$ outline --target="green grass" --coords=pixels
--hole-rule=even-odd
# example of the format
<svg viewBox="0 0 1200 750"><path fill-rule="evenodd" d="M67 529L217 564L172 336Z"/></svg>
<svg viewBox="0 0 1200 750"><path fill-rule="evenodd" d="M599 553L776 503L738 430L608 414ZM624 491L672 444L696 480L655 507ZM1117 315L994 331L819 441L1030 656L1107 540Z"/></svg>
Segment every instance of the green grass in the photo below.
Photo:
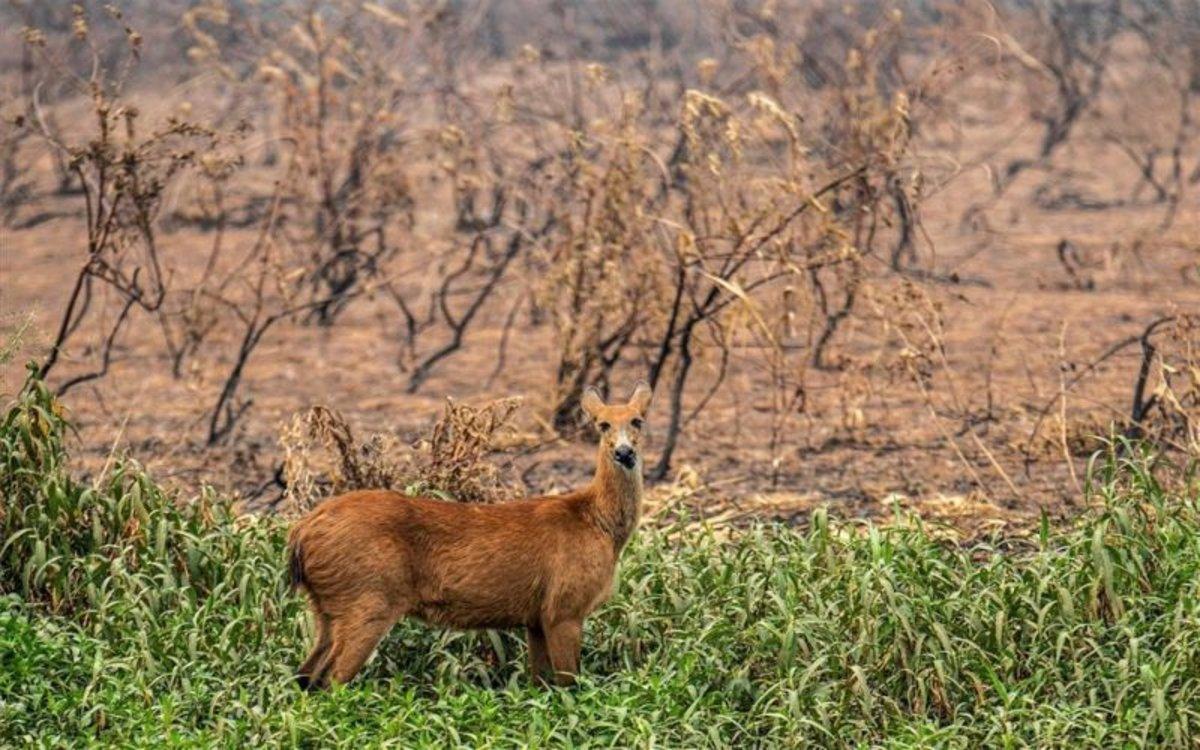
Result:
<svg viewBox="0 0 1200 750"><path fill-rule="evenodd" d="M1067 529L1043 528L1040 538L1004 546L948 544L910 518L883 527L833 523L819 512L806 532L763 523L723 542L703 528L644 528L624 556L616 596L586 624L582 682L576 689L543 691L529 687L521 642L509 633L449 633L401 623L359 681L324 695L305 695L291 681L307 640L302 601L283 590L283 524L274 518L240 517L211 493L180 503L129 462L88 483L69 475L63 445L65 423L41 385L32 381L0 425L0 746L451 746L786 747L823 746L1194 746L1200 731L1200 516L1195 498L1158 486L1148 457L1102 456L1092 474L1091 512Z"/></svg>

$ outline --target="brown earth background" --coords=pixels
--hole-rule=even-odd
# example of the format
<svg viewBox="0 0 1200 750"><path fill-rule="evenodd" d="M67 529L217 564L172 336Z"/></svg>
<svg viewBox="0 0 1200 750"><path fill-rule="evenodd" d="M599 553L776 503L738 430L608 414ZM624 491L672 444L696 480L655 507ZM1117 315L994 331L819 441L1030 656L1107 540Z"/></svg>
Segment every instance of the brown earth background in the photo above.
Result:
<svg viewBox="0 0 1200 750"><path fill-rule="evenodd" d="M888 515L896 503L971 531L1024 526L1045 509L1064 517L1080 504L1088 458L1111 431L1141 431L1184 459L1196 449L1196 314L1200 314L1200 11L1194 3L915 4L855 3L380 4L333 2L272 12L248 4L127 3L113 19L100 6L15 5L1 12L0 88L5 166L0 253L0 326L10 354L1 369L6 397L21 389L27 361L45 362L89 250L84 201L67 162L98 137L91 60L102 60L104 102L136 110L140 138L175 117L219 132L164 181L151 221L167 291L161 314L134 306L112 335L128 295L102 281L47 378L52 388L102 365L110 335L107 372L70 388L61 398L76 427L74 458L88 474L125 455L190 493L204 483L266 508L283 498L281 431L293 415L317 404L339 411L359 436L378 432L408 446L427 434L449 398L473 405L512 395L524 400L488 456L514 491L555 492L588 480L593 460L589 438L552 418L572 388L563 375L563 302L573 292L557 264L601 264L588 294L617 294L605 323L631 309L648 311L601 380L617 398L646 376L663 327L662 290L629 295L626 279L672 277L658 254L678 245L689 189L675 186L660 204L604 179L626 153L651 154L632 177L655 185L654 160L682 174L706 168L699 144L674 162L697 91L729 107L710 116L715 144L737 122L743 150L705 178L741 197L746 215L784 195L797 201L866 156L869 190L830 196L828 220L797 227L788 247L830 247L830 231L852 227L854 210L879 217L878 250L850 231L838 241L861 254L849 276L833 269L823 284L859 290L816 366L812 343L827 321L808 273L796 272L739 297L753 277L730 276L728 313L704 336L681 399L683 422L666 477L652 486L654 503L682 503L721 523L766 516L800 523L819 504L845 516ZM369 140L368 177L334 212L350 228L386 204L389 250L362 266L332 324L291 313L272 325L247 359L228 433L210 441L213 406L239 354L260 239L277 182L298 182L284 221L269 230L280 253L265 303L279 310L306 294L330 229L313 228L308 207L321 204L320 159L305 156L315 120L286 114L326 94L329 162L347 165L364 112L387 113ZM575 140L587 165L535 209L577 229L540 235L503 271L464 331L461 348L437 362L415 392L407 392L414 368L453 336L432 295L484 234L501 246L529 220L511 207L534 188L515 187L497 228L464 227L460 197L478 192L477 213L487 215L495 187L522 184L518 168ZM235 280L203 306L213 323L174 374L163 327L182 337L218 234L223 245L215 267ZM647 223L616 232L589 223L586 195L599 188L631 196L627 210ZM673 358L663 368L648 422L648 464L658 461L670 418ZM882 186L901 184L914 216L912 250L897 267L888 260L904 222ZM488 258L463 273L447 305L458 319L496 266ZM1152 334L1145 394L1159 394L1158 409L1135 425L1135 388L1146 351L1138 337L1163 318ZM144 240L135 232L102 249L125 273L145 264ZM788 153L786 132L757 121L772 106L799 132L799 158ZM854 123L884 119L859 151L840 147ZM410 345L396 295L430 321ZM224 167L222 220L212 207L216 174ZM371 63L400 76L370 84ZM879 134L903 121L903 146ZM631 96L640 99L638 115L618 115ZM115 164L130 141L117 134ZM140 60L122 74L133 44ZM1067 131L1046 149L1053 128Z"/></svg>

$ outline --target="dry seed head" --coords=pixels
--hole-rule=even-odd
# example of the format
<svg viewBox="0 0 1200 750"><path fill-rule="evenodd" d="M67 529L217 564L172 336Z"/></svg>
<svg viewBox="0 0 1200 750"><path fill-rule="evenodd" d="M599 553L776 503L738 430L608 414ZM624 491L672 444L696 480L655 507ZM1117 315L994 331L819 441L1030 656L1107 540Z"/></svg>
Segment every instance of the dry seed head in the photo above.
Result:
<svg viewBox="0 0 1200 750"><path fill-rule="evenodd" d="M536 48L529 44L522 45L520 52L520 60L528 64L533 64L537 62L541 59L541 54Z"/></svg>
<svg viewBox="0 0 1200 750"><path fill-rule="evenodd" d="M275 65L261 64L258 69L257 73L260 81L266 82L287 81L287 75L283 69Z"/></svg>
<svg viewBox="0 0 1200 750"><path fill-rule="evenodd" d="M39 29L31 27L25 27L22 32L23 38L26 44L32 47L42 48L46 46L47 39L43 31Z"/></svg>
<svg viewBox="0 0 1200 750"><path fill-rule="evenodd" d="M702 118L722 119L729 116L731 112L727 104L718 98L694 89L690 89L685 92L683 111L686 119L695 120Z"/></svg>
<svg viewBox="0 0 1200 750"><path fill-rule="evenodd" d="M362 7L365 11L375 16L389 25L404 29L408 28L409 24L407 19L400 15L376 3L365 3Z"/></svg>
<svg viewBox="0 0 1200 750"><path fill-rule="evenodd" d="M88 25L85 17L80 15L75 18L72 24L72 28L74 37L79 40L85 40L88 35Z"/></svg>
<svg viewBox="0 0 1200 750"><path fill-rule="evenodd" d="M607 68L603 65L596 63L589 63L586 68L587 77L592 84L598 86L609 80L610 74Z"/></svg>

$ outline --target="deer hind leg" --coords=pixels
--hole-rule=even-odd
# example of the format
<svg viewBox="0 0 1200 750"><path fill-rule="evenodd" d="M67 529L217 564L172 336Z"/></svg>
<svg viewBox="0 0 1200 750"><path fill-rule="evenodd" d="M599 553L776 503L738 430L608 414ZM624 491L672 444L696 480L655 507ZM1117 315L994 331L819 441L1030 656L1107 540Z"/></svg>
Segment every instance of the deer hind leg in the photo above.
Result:
<svg viewBox="0 0 1200 750"><path fill-rule="evenodd" d="M546 684L552 671L545 632L540 625L534 625L527 628L527 642L529 653L531 675L537 683Z"/></svg>
<svg viewBox="0 0 1200 750"><path fill-rule="evenodd" d="M335 619L332 624L333 645L322 678L327 683L331 680L344 685L352 680L402 613L392 608L377 605L364 607Z"/></svg>
<svg viewBox="0 0 1200 750"><path fill-rule="evenodd" d="M308 657L299 668L296 675L297 681L301 688L307 690L314 687L313 677L322 665L329 653L332 643L331 618L313 606L313 620L316 632L314 645Z"/></svg>
<svg viewBox="0 0 1200 750"><path fill-rule="evenodd" d="M570 620L544 627L549 659L554 672L555 683L560 686L569 686L574 684L579 665L582 630L582 622L578 620Z"/></svg>

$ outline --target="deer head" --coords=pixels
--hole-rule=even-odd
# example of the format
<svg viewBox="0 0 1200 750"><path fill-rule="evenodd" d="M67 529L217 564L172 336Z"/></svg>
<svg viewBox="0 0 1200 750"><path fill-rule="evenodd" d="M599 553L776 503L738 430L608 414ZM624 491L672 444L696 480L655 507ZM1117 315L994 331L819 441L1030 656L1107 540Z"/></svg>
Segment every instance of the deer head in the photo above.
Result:
<svg viewBox="0 0 1200 750"><path fill-rule="evenodd" d="M650 385L640 380L627 404L606 405L596 388L587 388L581 399L581 406L595 424L600 434L600 460L610 460L623 470L629 472L640 471L641 463L640 447L643 431L645 412L651 401L652 393Z"/></svg>

